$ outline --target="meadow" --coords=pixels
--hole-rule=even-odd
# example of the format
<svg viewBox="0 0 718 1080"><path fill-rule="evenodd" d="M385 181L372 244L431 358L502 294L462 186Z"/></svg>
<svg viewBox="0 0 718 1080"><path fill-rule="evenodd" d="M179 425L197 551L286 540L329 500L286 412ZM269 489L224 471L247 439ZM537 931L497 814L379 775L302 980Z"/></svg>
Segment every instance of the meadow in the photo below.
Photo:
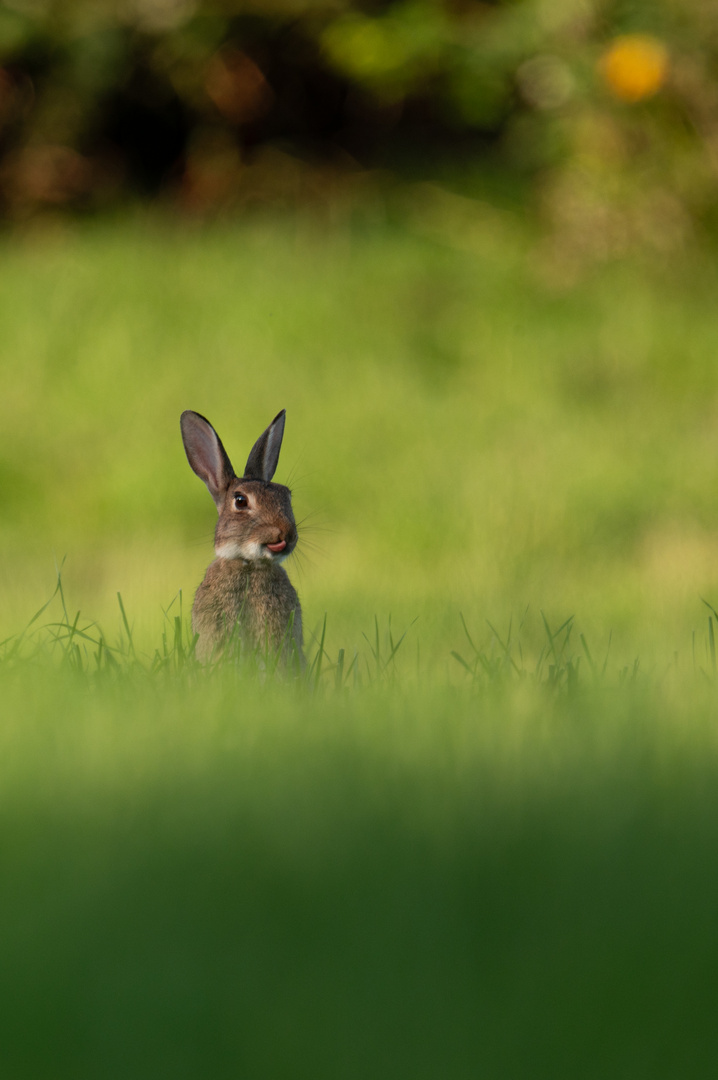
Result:
<svg viewBox="0 0 718 1080"><path fill-rule="evenodd" d="M718 979L718 766L714 605L718 608L718 274L711 254L696 252L674 267L617 262L570 282L545 265L533 237L508 213L468 208L420 188L401 210L342 218L260 215L243 223L182 229L155 216L5 236L0 244L2 393L0 397L0 628L2 916L0 927L3 1074L12 1077L290 1077L334 1080L368 1077L706 1077L718 1048L712 1005ZM292 486L302 541L289 569L303 599L310 665L305 680L282 680L229 667L208 671L193 662L187 612L210 555L215 508L183 456L178 415L189 407L211 418L236 465L281 406L288 421L277 479Z"/></svg>

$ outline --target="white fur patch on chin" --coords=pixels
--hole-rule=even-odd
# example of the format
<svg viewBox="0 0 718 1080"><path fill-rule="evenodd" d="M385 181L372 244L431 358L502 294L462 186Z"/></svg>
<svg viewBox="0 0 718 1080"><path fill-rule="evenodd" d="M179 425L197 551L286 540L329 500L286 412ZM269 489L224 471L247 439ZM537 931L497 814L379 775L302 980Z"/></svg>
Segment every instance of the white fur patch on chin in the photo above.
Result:
<svg viewBox="0 0 718 1080"><path fill-rule="evenodd" d="M231 540L215 546L216 557L226 559L241 559L245 561L269 561L283 563L291 552L285 550L279 553L272 553L261 543L257 541L250 541L242 544Z"/></svg>
<svg viewBox="0 0 718 1080"><path fill-rule="evenodd" d="M224 543L215 546L215 553L218 558L229 559L242 559L246 561L258 561L267 557L271 553L267 553L262 544L256 541L250 541L243 543L239 543L236 541L225 541Z"/></svg>

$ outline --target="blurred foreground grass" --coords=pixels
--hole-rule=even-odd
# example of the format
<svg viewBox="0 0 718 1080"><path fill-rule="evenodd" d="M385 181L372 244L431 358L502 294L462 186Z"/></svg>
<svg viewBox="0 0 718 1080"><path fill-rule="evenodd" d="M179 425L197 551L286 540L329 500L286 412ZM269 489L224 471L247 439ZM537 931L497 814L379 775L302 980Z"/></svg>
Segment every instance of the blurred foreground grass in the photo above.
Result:
<svg viewBox="0 0 718 1080"><path fill-rule="evenodd" d="M708 1076L718 1045L712 1004L716 990L718 793L715 682L580 684L562 694L528 680L492 682L479 691L413 681L336 691L243 680L234 672L181 672L172 677L88 677L46 664L0 667L4 719L0 729L0 833L4 882L0 934L3 1073L14 1078L175 1077L429 1078L622 1076L647 1079Z"/></svg>
<svg viewBox="0 0 718 1080"><path fill-rule="evenodd" d="M7 644L0 667L0 841L5 882L0 927L1 1065L9 1077L306 1077L312 1080L376 1077L706 1077L718 1048L713 1012L718 956L716 677L714 626L699 596L715 602L718 571L715 513L718 400L716 273L707 256L670 275L621 264L569 291L543 279L526 238L506 220L477 234L429 232L425 222L323 230L308 220L285 219L190 234L141 223L6 242L0 253L3 394L0 403L0 462L3 634L17 632L51 592L61 556L68 617L50 606L37 623L60 622L57 658L31 634L20 655ZM182 588L185 608L211 554L212 502L185 462L177 422L182 407L198 408L214 422L237 464L279 406L289 410L279 478L294 484L298 516L322 512L306 564L293 567L310 628L327 618L326 665L317 686L250 679L235 670L204 672L177 656L172 636ZM385 657L390 613L395 641L410 626L395 662L380 676L371 654L376 616ZM115 663L95 660L97 645L66 636L80 607L79 629L124 643ZM336 687L338 648L363 676ZM119 590L133 628L134 656L115 601Z"/></svg>

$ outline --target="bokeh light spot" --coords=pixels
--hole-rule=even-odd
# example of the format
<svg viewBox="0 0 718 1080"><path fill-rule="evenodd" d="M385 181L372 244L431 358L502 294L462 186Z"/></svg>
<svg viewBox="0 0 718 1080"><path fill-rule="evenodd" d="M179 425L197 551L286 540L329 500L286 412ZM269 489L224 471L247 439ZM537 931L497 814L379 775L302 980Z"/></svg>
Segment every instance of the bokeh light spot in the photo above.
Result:
<svg viewBox="0 0 718 1080"><path fill-rule="evenodd" d="M660 40L650 35L642 34L631 34L616 38L601 58L601 70L606 84L613 95L624 102L637 102L654 96L662 87L666 79L669 66L667 50Z"/></svg>

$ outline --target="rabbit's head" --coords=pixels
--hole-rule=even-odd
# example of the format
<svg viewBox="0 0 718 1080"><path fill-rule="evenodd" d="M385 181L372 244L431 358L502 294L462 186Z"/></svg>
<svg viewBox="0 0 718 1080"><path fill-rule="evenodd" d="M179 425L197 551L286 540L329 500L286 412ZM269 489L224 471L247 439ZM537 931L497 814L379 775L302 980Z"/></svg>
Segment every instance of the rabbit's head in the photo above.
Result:
<svg viewBox="0 0 718 1080"><path fill-rule="evenodd" d="M281 411L256 442L250 454L242 478L236 475L220 439L210 423L200 414L188 410L181 414L181 429L184 446L190 466L205 483L217 507L219 516L215 534L216 557L249 561L267 560L282 561L296 548L297 530L291 506L291 492L286 486L271 482L277 466L285 426L285 410Z"/></svg>

